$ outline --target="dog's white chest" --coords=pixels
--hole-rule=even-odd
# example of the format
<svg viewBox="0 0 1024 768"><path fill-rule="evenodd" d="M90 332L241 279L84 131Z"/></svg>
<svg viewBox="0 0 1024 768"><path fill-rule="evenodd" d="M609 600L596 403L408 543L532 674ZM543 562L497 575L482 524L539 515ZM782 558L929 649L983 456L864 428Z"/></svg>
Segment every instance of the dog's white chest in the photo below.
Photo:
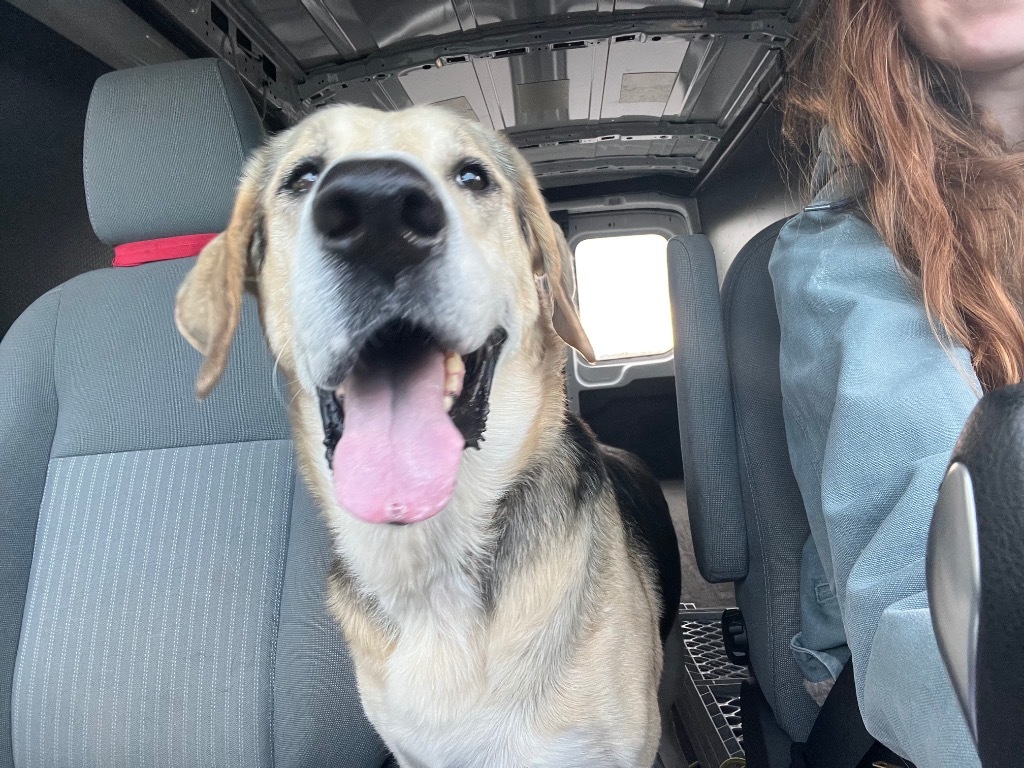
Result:
<svg viewBox="0 0 1024 768"><path fill-rule="evenodd" d="M528 726L517 718L512 711L492 708L479 701L476 709L452 719L435 718L428 713L418 712L416 718L394 711L383 713L379 727L387 743L392 747L404 768L444 768L450 766L491 766L495 768L527 766L523 756L537 753L536 740L528 731Z"/></svg>
<svg viewBox="0 0 1024 768"><path fill-rule="evenodd" d="M538 732L521 709L485 698L452 719L436 719L423 712L402 712L393 708L377 717L368 711L373 722L405 768L537 768L588 768L598 765L616 765L611 749L601 744L601 736L584 728L575 729L553 736L546 736Z"/></svg>
<svg viewBox="0 0 1024 768"><path fill-rule="evenodd" d="M543 687L534 670L524 669L517 690L534 688L534 695L525 697L528 703L497 692L500 681L488 680L484 658L446 656L444 661L430 655L429 647L438 652L457 653L450 639L446 642L427 641L421 636L418 643L399 644L390 664L386 688L364 698L366 713L405 768L589 768L593 766L631 765L621 761L621 744L607 741L611 735L583 725L554 734L542 732L536 724L544 719L535 709Z"/></svg>
<svg viewBox="0 0 1024 768"><path fill-rule="evenodd" d="M450 509L433 524L410 530L368 529L340 520L337 542L341 554L361 584L372 594L396 631L396 641L384 661L371 661L359 679L365 713L404 768L591 768L595 766L648 766L645 730L618 721L620 711L633 714L644 709L620 691L592 702L580 700L578 688L568 682L581 670L562 668L537 651L558 642L557 607L535 594L536 607L503 623L486 612L472 570L452 565L473 560L466 555L476 548L470 540L487 541ZM638 674L636 689L647 686Z"/></svg>

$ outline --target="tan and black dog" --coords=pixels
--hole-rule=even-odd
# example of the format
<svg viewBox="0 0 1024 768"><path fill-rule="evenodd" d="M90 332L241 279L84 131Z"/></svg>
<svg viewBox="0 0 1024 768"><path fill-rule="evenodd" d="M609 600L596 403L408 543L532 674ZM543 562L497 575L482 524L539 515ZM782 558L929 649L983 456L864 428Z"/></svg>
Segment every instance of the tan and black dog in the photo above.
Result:
<svg viewBox="0 0 1024 768"><path fill-rule="evenodd" d="M651 766L659 740L658 688L664 636L676 617L680 568L671 520L657 482L629 455L602 446L566 408L563 376L566 341L587 357L593 354L566 289L568 247L552 221L527 163L501 136L435 107L388 113L343 105L323 110L269 141L248 163L228 228L205 248L179 292L175 317L181 332L205 357L196 382L200 398L210 392L222 375L246 288L257 294L267 341L290 382L292 425L300 466L332 533L336 563L329 580L329 606L350 644L365 712L403 768Z"/></svg>

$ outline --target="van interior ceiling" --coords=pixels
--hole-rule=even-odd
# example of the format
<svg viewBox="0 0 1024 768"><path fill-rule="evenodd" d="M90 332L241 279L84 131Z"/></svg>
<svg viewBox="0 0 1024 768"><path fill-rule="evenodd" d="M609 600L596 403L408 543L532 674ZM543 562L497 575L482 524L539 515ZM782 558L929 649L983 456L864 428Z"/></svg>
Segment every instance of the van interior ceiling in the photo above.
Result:
<svg viewBox="0 0 1024 768"><path fill-rule="evenodd" d="M305 115L334 103L354 103L388 110L435 103L505 133L532 164L553 215L577 253L579 274L586 243L605 241L618 249L607 263L594 255L594 281L578 280L578 291L599 290L646 259L645 243L654 243L651 286L636 285L640 295L664 294L664 315L652 315L656 333L670 330L665 244L674 237L703 233L712 243L720 283L737 253L756 233L797 209L788 184L798 178L780 145L780 117L773 103L783 77L782 55L805 8L804 0L190 0L98 0L88 3L0 0L0 73L6 89L0 104L0 167L18 183L0 187L0 258L5 279L0 286L0 337L33 300L74 275L109 265L112 253L91 231L82 185L82 136L91 84L106 71L194 58L219 57L240 75L269 133L290 126ZM635 452L657 473L671 505L683 552L683 630L690 666L674 672L689 687L676 708L679 726L679 755L712 768L743 753L737 697L747 670L724 658L718 617L736 602L732 581L711 585L700 576L690 538L680 442L672 340L627 348L609 340L609 353L592 366L574 354L567 369L569 402L604 442ZM614 292L601 299L601 312L637 313L637 306L616 309Z"/></svg>

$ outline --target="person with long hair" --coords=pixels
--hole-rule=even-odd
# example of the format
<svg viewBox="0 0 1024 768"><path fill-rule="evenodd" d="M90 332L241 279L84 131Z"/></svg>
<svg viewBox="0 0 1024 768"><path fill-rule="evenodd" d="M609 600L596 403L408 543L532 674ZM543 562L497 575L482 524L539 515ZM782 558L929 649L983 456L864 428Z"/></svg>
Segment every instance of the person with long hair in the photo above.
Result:
<svg viewBox="0 0 1024 768"><path fill-rule="evenodd" d="M770 262L782 333L780 362L785 422L791 460L812 529L801 564L802 628L791 644L811 694L820 704L844 665L851 660L864 724L875 738L920 768L979 765L976 750L939 655L929 615L924 566L928 530L938 490L960 430L983 391L1024 380L1024 29L1024 0L820 0L803 24L790 64L791 82L784 101L784 134L796 147L814 147L811 203L782 229Z"/></svg>

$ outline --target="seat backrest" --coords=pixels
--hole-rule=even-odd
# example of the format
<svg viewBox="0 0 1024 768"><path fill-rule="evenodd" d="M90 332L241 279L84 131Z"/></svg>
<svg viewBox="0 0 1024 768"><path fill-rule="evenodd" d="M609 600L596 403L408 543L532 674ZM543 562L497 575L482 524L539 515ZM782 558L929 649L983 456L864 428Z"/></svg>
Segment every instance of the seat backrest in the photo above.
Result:
<svg viewBox="0 0 1024 768"><path fill-rule="evenodd" d="M737 255L719 292L716 262L710 243L703 234L674 238L669 245L670 295L673 309L677 397L689 516L698 566L707 581L736 581L737 601L745 619L751 667L778 724L792 740L803 741L819 711L803 687L803 678L790 650L790 640L799 630L799 585L801 550L810 532L799 491L790 466L783 419L779 370L780 333L768 263L782 221L756 235Z"/></svg>
<svg viewBox="0 0 1024 768"><path fill-rule="evenodd" d="M697 565L703 578L712 583L741 580L747 574L747 537L739 482L734 411L719 294L719 286L715 256L708 238L702 234L673 237L668 244L669 289L673 320L675 376L687 506Z"/></svg>
<svg viewBox="0 0 1024 768"><path fill-rule="evenodd" d="M790 641L800 629L799 596L802 549L809 535L809 527L800 492L790 464L783 415L779 367L780 329L768 263L784 219L761 231L744 246L733 261L722 287L722 313L734 405L740 486L747 533L748 564L746 577L737 583L737 601L745 619L752 669L780 727L795 741L805 741L819 709L804 688L802 675L791 652Z"/></svg>
<svg viewBox="0 0 1024 768"><path fill-rule="evenodd" d="M325 577L331 558L326 530L295 471L283 396L260 330L255 303L247 298L224 381L205 402L193 396L199 357L177 333L173 321L173 299L192 258L86 273L43 296L24 313L0 344L0 435L0 723L0 767L149 765L381 766L387 753L362 713L342 633L324 611ZM219 231L226 223L243 158L262 137L260 121L241 83L224 63L206 59L110 73L97 81L87 123L85 170L90 215L97 233L110 244Z"/></svg>

